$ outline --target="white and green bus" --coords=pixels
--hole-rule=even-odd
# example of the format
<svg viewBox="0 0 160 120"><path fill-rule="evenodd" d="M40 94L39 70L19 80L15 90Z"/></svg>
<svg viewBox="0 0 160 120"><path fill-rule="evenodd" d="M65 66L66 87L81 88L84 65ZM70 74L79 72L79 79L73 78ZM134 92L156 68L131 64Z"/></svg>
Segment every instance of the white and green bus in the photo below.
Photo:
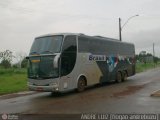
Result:
<svg viewBox="0 0 160 120"><path fill-rule="evenodd" d="M28 85L30 90L35 91L59 92L63 92L75 89L79 91L79 92L84 90L88 86L94 85L99 83L103 83L115 80L116 82L121 82L127 79L127 77L131 76L135 74L135 49L133 44L124 42L120 42L119 40L98 36L88 36L83 34L63 33L57 34L50 34L42 36L35 38L28 57L27 56L28 62Z"/></svg>

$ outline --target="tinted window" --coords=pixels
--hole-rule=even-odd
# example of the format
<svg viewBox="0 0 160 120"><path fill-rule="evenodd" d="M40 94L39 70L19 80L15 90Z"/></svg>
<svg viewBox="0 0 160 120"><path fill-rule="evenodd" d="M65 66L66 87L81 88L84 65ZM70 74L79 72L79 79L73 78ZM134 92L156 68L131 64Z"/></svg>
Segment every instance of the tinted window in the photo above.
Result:
<svg viewBox="0 0 160 120"><path fill-rule="evenodd" d="M76 36L69 36L65 37L65 39L63 45L63 53L64 51L67 52L71 52L76 51L77 47L76 49Z"/></svg>
<svg viewBox="0 0 160 120"><path fill-rule="evenodd" d="M90 40L88 38L80 37L78 39L78 46L79 44L78 48L79 50L77 51L82 52L89 52L90 50L89 51L90 45Z"/></svg>
<svg viewBox="0 0 160 120"><path fill-rule="evenodd" d="M61 63L61 76L63 76L69 74L73 69L75 65L77 52L76 37L77 36L67 36L64 41L62 50Z"/></svg>
<svg viewBox="0 0 160 120"><path fill-rule="evenodd" d="M120 54L121 55L133 55L134 53L134 47L133 45L121 42L111 41L110 39L106 40L99 38L88 37L80 36L78 39L78 46L79 44L78 48L79 52L97 54L114 55Z"/></svg>

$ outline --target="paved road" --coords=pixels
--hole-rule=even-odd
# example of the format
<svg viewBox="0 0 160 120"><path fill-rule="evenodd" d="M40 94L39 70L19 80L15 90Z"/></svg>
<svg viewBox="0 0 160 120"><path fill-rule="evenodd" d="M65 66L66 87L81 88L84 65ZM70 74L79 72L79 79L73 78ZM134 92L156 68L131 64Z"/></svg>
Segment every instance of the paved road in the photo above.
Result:
<svg viewBox="0 0 160 120"><path fill-rule="evenodd" d="M93 113L148 113L160 113L160 97L149 97L152 92L160 89L160 68L157 68L152 70L145 72L137 74L135 76L128 78L128 81L119 84L111 83L101 86L94 87L90 88L88 88L85 92L79 93L72 92L60 95L55 96L50 93L37 93L35 94L16 97L11 96L13 97L6 96L0 97L0 113L12 113L37 114L48 113L46 114L65 113Z"/></svg>

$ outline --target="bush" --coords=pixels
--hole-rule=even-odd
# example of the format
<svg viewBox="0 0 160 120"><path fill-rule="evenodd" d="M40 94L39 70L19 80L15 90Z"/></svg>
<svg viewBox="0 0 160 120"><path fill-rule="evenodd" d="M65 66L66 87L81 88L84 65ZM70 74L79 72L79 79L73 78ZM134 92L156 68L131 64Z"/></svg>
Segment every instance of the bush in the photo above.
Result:
<svg viewBox="0 0 160 120"><path fill-rule="evenodd" d="M3 59L0 65L5 68L11 68L11 65L10 61L4 59L4 61Z"/></svg>
<svg viewBox="0 0 160 120"><path fill-rule="evenodd" d="M23 68L27 68L27 66L28 60L25 58L24 58L21 64L22 69Z"/></svg>
<svg viewBox="0 0 160 120"><path fill-rule="evenodd" d="M0 75L7 74L11 74L9 75L14 74L26 74L27 72L27 70L25 69L21 69L11 68L7 69L0 67Z"/></svg>
<svg viewBox="0 0 160 120"><path fill-rule="evenodd" d="M1 67L0 70L0 75L7 74L11 74L15 71L12 69L5 69Z"/></svg>

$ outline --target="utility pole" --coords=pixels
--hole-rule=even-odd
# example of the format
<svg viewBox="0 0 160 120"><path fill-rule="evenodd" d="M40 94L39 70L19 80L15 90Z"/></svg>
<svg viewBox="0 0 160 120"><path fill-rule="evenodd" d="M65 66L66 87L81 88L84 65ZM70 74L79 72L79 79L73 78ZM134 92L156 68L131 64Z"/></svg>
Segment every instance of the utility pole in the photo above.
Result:
<svg viewBox="0 0 160 120"><path fill-rule="evenodd" d="M122 41L122 37L121 32L122 32L121 23L121 18L119 18L119 40Z"/></svg>
<svg viewBox="0 0 160 120"><path fill-rule="evenodd" d="M155 55L154 44L153 42L153 58Z"/></svg>
<svg viewBox="0 0 160 120"><path fill-rule="evenodd" d="M121 24L121 18L119 18L119 40L122 41L122 30L123 28L129 21L131 19L134 17L138 16L140 15L136 15L132 16L129 18L128 19L123 25L122 27Z"/></svg>
<svg viewBox="0 0 160 120"><path fill-rule="evenodd" d="M153 58L154 68L155 66L155 57L154 59L155 55L154 42L153 44Z"/></svg>

